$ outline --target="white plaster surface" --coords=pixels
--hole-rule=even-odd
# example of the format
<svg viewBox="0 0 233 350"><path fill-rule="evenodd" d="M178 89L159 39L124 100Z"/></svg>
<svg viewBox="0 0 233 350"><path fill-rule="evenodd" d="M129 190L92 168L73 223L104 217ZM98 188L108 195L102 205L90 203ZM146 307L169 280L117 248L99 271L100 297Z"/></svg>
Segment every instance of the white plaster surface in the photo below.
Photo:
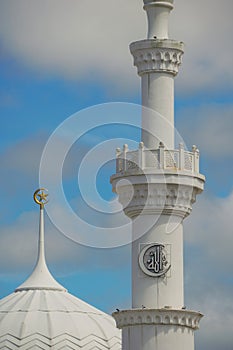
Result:
<svg viewBox="0 0 233 350"><path fill-rule="evenodd" d="M183 228L182 221L179 217L176 221L174 217L173 219L174 227L170 221L172 219L166 215L162 215L159 217L157 223L154 215L141 215L135 226L133 221L133 234L138 235L138 232L142 232L149 223L149 222L157 224L139 239L133 242L132 249L133 249L132 260L132 308L141 308L143 304L146 308L162 308L165 306L170 306L173 308L181 309L184 305L183 290ZM146 275L141 269L138 262L138 258L141 250L146 246L147 245L154 243L166 244L169 256L169 262L172 266L165 276L157 278ZM168 231L172 228L172 232Z"/></svg>

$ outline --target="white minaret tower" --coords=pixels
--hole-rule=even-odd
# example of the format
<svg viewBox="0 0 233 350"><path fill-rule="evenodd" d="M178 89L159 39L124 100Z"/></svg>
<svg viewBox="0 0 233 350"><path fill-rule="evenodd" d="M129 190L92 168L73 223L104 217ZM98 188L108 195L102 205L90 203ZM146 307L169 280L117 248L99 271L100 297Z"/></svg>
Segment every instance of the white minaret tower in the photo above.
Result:
<svg viewBox="0 0 233 350"><path fill-rule="evenodd" d="M203 191L205 177L199 173L199 152L194 145L191 152L185 150L182 143L178 149L174 149L174 78L177 74L183 52L184 46L182 42L169 39L168 34L168 21L170 12L173 8L173 0L144 0L144 8L148 14L148 39L135 42L129 46L142 83L142 139L137 150L129 150L125 144L123 150L117 149L117 157L116 174L111 177L112 188L118 195L126 215L132 219L132 309L119 311L113 314L118 327L123 330L123 350L194 350L194 332L199 326L199 322L202 316L199 312L186 310L184 306L183 285L183 219L189 215L197 195Z"/></svg>

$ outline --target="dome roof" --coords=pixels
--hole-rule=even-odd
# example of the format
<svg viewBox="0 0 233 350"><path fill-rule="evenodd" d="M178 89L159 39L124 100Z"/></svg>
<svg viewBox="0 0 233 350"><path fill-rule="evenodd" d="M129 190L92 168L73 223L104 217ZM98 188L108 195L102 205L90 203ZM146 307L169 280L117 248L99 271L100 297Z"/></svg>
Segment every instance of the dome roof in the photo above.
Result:
<svg viewBox="0 0 233 350"><path fill-rule="evenodd" d="M116 328L115 323L112 317L104 313L89 305L65 291L43 290L35 290L19 291L11 294L0 301L0 349L83 349L120 350L121 346L120 331Z"/></svg>
<svg viewBox="0 0 233 350"><path fill-rule="evenodd" d="M110 316L68 293L65 288L55 281L47 267L44 254L44 207L43 202L39 202L41 206L40 209L40 220L38 256L37 263L31 276L11 294L0 300L0 349L46 349L59 350L63 349L104 350L121 350L121 332L116 327L114 319Z"/></svg>

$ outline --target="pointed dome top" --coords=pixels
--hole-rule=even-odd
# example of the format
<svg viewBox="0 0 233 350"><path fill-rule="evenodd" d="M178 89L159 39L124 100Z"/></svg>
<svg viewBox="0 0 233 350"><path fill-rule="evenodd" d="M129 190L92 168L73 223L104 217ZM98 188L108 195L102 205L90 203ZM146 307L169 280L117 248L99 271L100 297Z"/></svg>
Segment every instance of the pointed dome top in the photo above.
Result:
<svg viewBox="0 0 233 350"><path fill-rule="evenodd" d="M62 349L89 349L110 350L121 350L121 331L116 328L114 319L110 316L68 293L65 288L55 281L48 269L46 264L44 250L44 205L47 201L47 195L44 188L35 192L34 197L35 201L40 205L40 218L39 239L38 256L36 265L30 277L19 287L11 294L0 300L0 345L1 349L49 349L53 350Z"/></svg>
<svg viewBox="0 0 233 350"><path fill-rule="evenodd" d="M40 205L40 215L39 230L38 253L37 261L34 269L32 273L26 281L14 291L33 290L49 290L66 291L66 289L57 282L53 277L49 271L46 262L45 256L44 237L44 206L48 201L47 196L48 198L47 190L43 188L36 190L34 194L34 199L36 203Z"/></svg>

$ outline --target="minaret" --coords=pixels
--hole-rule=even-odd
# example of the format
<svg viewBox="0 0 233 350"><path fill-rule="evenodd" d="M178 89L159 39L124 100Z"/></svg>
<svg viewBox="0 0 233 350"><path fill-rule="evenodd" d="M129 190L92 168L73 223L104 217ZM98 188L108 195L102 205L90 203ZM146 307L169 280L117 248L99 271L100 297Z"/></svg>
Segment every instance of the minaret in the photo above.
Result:
<svg viewBox="0 0 233 350"><path fill-rule="evenodd" d="M194 332L199 326L199 321L203 315L198 312L187 310L184 306L183 283L183 221L190 213L197 194L203 192L205 177L199 173L199 152L195 145L191 151L186 151L181 143L178 149L174 149L174 79L177 74L184 48L183 43L168 38L168 22L170 12L173 8L173 0L144 0L144 8L147 12L148 22L148 38L131 44L130 49L142 83L142 139L137 150L129 150L126 144L122 150L117 148L116 174L111 177L113 191L117 193L125 213L132 221L132 309L118 312L113 314L118 327L123 330L123 350L194 350Z"/></svg>

